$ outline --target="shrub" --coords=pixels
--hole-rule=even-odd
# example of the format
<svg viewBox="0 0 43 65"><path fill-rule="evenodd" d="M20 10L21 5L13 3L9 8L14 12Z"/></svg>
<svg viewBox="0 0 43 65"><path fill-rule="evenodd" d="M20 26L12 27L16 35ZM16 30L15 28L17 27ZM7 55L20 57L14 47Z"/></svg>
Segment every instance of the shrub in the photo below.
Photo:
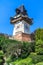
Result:
<svg viewBox="0 0 43 65"><path fill-rule="evenodd" d="M12 65L32 65L32 59L28 57L29 58L26 58L21 60L17 60L17 61L12 63Z"/></svg>
<svg viewBox="0 0 43 65"><path fill-rule="evenodd" d="M43 65L43 62L40 62L35 65Z"/></svg>
<svg viewBox="0 0 43 65"><path fill-rule="evenodd" d="M43 55L43 41L42 40L38 40L36 43L35 50L36 53L42 55Z"/></svg>
<svg viewBox="0 0 43 65"><path fill-rule="evenodd" d="M37 55L37 53L32 53L29 55L30 59L31 57L34 64L35 64L39 62L42 62L43 60L43 55Z"/></svg>
<svg viewBox="0 0 43 65"><path fill-rule="evenodd" d="M0 65L3 65L4 61L4 57L3 59L4 55L3 51L0 50Z"/></svg>

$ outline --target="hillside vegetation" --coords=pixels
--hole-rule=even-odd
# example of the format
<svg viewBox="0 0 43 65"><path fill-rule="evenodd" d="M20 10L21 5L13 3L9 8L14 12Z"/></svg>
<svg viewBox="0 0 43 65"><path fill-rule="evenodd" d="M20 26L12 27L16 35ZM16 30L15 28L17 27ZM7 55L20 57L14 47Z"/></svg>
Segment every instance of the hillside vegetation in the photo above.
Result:
<svg viewBox="0 0 43 65"><path fill-rule="evenodd" d="M37 29L34 33L34 40L35 38L34 42L25 42L21 41L23 42L15 40L11 40L7 37L9 36L7 36L3 34L4 35L0 34L0 65L43 65L43 29Z"/></svg>

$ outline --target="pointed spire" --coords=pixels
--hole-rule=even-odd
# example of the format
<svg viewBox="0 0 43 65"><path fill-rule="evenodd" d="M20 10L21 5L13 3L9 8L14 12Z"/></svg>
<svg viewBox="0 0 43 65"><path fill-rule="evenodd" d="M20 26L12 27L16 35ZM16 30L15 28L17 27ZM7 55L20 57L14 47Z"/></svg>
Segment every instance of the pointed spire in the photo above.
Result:
<svg viewBox="0 0 43 65"><path fill-rule="evenodd" d="M23 4L22 6L21 6L18 8L16 8L16 14L20 14L20 13L24 15L27 15L27 12Z"/></svg>

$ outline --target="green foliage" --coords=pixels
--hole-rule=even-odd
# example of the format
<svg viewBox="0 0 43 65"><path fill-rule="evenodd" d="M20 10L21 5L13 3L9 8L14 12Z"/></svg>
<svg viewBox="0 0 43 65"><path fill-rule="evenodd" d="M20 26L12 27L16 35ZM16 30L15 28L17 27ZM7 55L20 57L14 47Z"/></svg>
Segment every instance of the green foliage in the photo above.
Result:
<svg viewBox="0 0 43 65"><path fill-rule="evenodd" d="M35 50L36 53L42 55L43 55L43 41L42 40L38 40L36 43Z"/></svg>
<svg viewBox="0 0 43 65"><path fill-rule="evenodd" d="M11 64L14 65L32 65L32 59L28 57L28 58L23 59L19 60L16 61Z"/></svg>
<svg viewBox="0 0 43 65"><path fill-rule="evenodd" d="M8 63L12 62L12 60L9 56L6 60L6 63Z"/></svg>
<svg viewBox="0 0 43 65"><path fill-rule="evenodd" d="M10 39L8 39L8 37L2 35L2 36L0 36L0 48L2 48L0 49L0 65L4 65L2 64L4 62L4 59L3 59L4 55L6 57L6 60L5 61L7 64L10 65L10 62L12 65L15 65L18 64L18 65L37 65L37 64L40 64L41 65L40 63L43 62L43 34L42 33L43 33L43 29L38 29L35 31L35 42L23 42L23 41L21 42L22 41L10 40ZM2 51L1 51L2 50ZM4 52L4 53L3 52ZM34 53L33 53L34 52ZM40 63L39 62L40 62Z"/></svg>
<svg viewBox="0 0 43 65"><path fill-rule="evenodd" d="M34 32L35 34L35 38L36 42L38 40L43 40L43 29L40 28L38 29Z"/></svg>
<svg viewBox="0 0 43 65"><path fill-rule="evenodd" d="M38 54L43 55L43 29L40 28L36 30L35 33L35 41L36 43L35 48L35 52Z"/></svg>
<svg viewBox="0 0 43 65"><path fill-rule="evenodd" d="M0 50L0 65L3 65L4 61L4 58L3 60L4 55L3 51Z"/></svg>
<svg viewBox="0 0 43 65"><path fill-rule="evenodd" d="M0 57L4 56L4 54L2 50L0 50Z"/></svg>
<svg viewBox="0 0 43 65"><path fill-rule="evenodd" d="M29 55L30 59L31 57L34 64L35 64L39 62L43 62L43 55L37 55L37 53L32 53Z"/></svg>
<svg viewBox="0 0 43 65"><path fill-rule="evenodd" d="M1 43L0 41L2 49L6 56L9 56L10 55L13 60L16 60L12 58L18 58L19 57L23 58L27 57L30 53L30 52L34 51L34 43L28 42L22 42L14 40L11 40L7 38L3 37L1 38L0 36L0 39Z"/></svg>
<svg viewBox="0 0 43 65"><path fill-rule="evenodd" d="M5 56L6 55L8 58L10 54L10 58L13 60L11 61L14 61L19 58L26 58L30 53L31 52L33 51L34 45L33 43L25 42L14 41L14 43L12 42L11 44L11 40L8 45L6 43L7 46L5 50L6 50ZM33 46L33 47L32 48L32 46Z"/></svg>
<svg viewBox="0 0 43 65"><path fill-rule="evenodd" d="M24 45L22 45L21 54L21 58L26 58L30 53L31 52L35 50L33 50L34 48L34 43L30 42L32 43L26 42L21 43Z"/></svg>
<svg viewBox="0 0 43 65"><path fill-rule="evenodd" d="M43 62L40 62L35 65L43 65Z"/></svg>

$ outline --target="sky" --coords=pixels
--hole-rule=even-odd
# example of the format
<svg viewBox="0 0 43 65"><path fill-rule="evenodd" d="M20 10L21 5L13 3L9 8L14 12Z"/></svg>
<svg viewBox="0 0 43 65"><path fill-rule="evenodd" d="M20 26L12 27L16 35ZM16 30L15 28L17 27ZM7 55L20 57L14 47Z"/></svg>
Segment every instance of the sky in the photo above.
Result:
<svg viewBox="0 0 43 65"><path fill-rule="evenodd" d="M30 31L33 32L38 28L43 28L43 0L0 0L0 33L9 34L7 35L12 35L13 31L13 27L15 27L11 24L10 23L10 17L13 17L15 14L15 9L22 5L24 5L26 10L27 10L28 16L31 18L33 18L33 25L30 26Z"/></svg>

